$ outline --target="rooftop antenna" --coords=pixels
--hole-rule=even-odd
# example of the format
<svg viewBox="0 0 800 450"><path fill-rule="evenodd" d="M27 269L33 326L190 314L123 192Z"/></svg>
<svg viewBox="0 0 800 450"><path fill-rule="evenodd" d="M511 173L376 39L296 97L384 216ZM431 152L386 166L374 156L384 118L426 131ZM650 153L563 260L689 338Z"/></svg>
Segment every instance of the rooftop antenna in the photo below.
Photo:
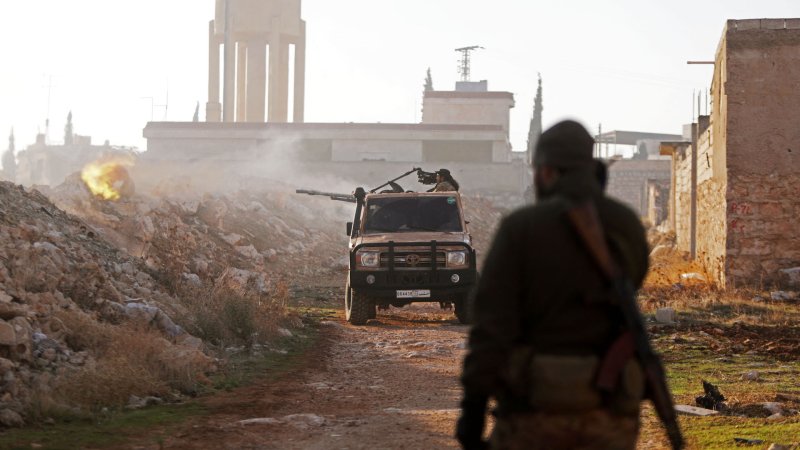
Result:
<svg viewBox="0 0 800 450"><path fill-rule="evenodd" d="M467 82L470 81L471 69L471 52L480 49L484 49L484 47L478 46L470 46L456 49L455 51L460 52L462 55L461 60L459 60L459 66L458 70L461 75L463 81Z"/></svg>

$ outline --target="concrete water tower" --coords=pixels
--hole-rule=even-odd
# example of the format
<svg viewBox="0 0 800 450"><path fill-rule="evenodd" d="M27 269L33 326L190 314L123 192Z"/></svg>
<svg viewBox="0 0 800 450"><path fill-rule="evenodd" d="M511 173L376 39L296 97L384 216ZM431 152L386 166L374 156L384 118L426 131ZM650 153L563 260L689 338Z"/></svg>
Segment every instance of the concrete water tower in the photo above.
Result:
<svg viewBox="0 0 800 450"><path fill-rule="evenodd" d="M292 117L294 122L304 122L306 25L301 16L301 0L216 0L216 14L209 27L209 88L206 118L207 122L265 122L265 118L270 122L287 122L289 117L289 98L290 46L294 45L294 92ZM222 59L224 72L220 81L220 63Z"/></svg>

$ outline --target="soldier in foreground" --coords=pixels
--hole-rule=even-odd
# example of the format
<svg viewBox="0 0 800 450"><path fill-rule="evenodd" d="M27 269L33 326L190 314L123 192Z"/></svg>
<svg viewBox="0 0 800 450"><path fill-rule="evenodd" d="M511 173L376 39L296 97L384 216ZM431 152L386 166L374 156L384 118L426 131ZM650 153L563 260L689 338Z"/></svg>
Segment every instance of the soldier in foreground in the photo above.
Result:
<svg viewBox="0 0 800 450"><path fill-rule="evenodd" d="M488 255L475 298L468 353L464 361L462 413L457 425L457 438L465 449L634 449L638 433L640 404L647 388L668 428L674 448L681 448L682 442L659 361L649 346L633 294L641 286L648 268L648 248L643 227L633 211L604 195L598 177L598 166L592 155L594 141L581 125L567 120L543 133L537 145L534 164L538 204L516 211L502 222ZM496 425L489 443L482 441L488 399L497 399Z"/></svg>

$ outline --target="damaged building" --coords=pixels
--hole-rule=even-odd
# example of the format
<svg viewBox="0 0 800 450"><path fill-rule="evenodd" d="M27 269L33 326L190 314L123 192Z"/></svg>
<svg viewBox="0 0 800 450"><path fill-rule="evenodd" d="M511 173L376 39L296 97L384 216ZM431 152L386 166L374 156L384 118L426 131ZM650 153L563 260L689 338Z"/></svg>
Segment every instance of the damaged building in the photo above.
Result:
<svg viewBox="0 0 800 450"><path fill-rule="evenodd" d="M714 283L722 287L758 286L789 283L790 269L800 266L800 238L796 233L796 219L800 213L800 129L796 126L800 113L800 91L797 87L800 76L800 19L728 20L717 51L712 87L712 110L710 116L702 116L688 128L688 140L661 143L661 153L672 158L669 226L676 234L678 248L704 264Z"/></svg>
<svg viewBox="0 0 800 450"><path fill-rule="evenodd" d="M72 122L72 113L70 113L65 127L63 143L49 143L46 134L37 134L35 143L16 153L16 165L14 169L13 177L7 176L8 180L27 186L37 185L48 186L56 186L62 183L67 177L82 170L88 163L105 158L134 155L134 148L113 146L107 141L100 145L92 144L92 136L85 136L74 133ZM8 150L13 152L13 143Z"/></svg>

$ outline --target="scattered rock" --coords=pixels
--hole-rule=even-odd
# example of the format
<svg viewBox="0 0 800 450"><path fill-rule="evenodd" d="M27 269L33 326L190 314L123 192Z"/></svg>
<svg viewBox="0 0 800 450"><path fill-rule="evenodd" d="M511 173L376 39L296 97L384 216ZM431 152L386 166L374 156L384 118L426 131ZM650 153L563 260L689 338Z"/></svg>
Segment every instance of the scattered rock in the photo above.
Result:
<svg viewBox="0 0 800 450"><path fill-rule="evenodd" d="M0 319L0 345L12 347L16 342L16 334L12 325Z"/></svg>
<svg viewBox="0 0 800 450"><path fill-rule="evenodd" d="M314 414L294 414L282 418L283 421L296 428L301 429L315 428L324 426L327 422L325 418Z"/></svg>
<svg viewBox="0 0 800 450"><path fill-rule="evenodd" d="M252 419L248 419L237 422L237 424L242 426L253 425L277 425L285 423L279 419L271 418L254 418Z"/></svg>
<svg viewBox="0 0 800 450"><path fill-rule="evenodd" d="M775 291L770 293L770 298L774 301L792 301L797 300L798 296L797 292L781 291Z"/></svg>
<svg viewBox="0 0 800 450"><path fill-rule="evenodd" d="M782 285L786 287L795 288L800 288L800 267L793 267L795 268L783 269L779 271L779 279Z"/></svg>
<svg viewBox="0 0 800 450"><path fill-rule="evenodd" d="M192 273L184 273L182 277L184 278L182 279L191 285L192 285L196 287L201 287L203 283L202 282L201 278L196 274Z"/></svg>
<svg viewBox="0 0 800 450"><path fill-rule="evenodd" d="M711 416L718 415L721 413L718 411L687 405L676 405L675 409L678 414L692 416Z"/></svg>
<svg viewBox="0 0 800 450"><path fill-rule="evenodd" d="M746 381L759 381L760 377L760 376L759 372L755 371L751 371L747 372L741 376L741 380Z"/></svg>
<svg viewBox="0 0 800 450"><path fill-rule="evenodd" d="M280 327L277 331L278 335L282 337L293 337L293 333L289 330L285 328Z"/></svg>
<svg viewBox="0 0 800 450"><path fill-rule="evenodd" d="M752 439L746 438L734 437L734 442L738 445L760 445L764 443L765 441L758 439Z"/></svg>
<svg viewBox="0 0 800 450"><path fill-rule="evenodd" d="M769 450L791 450L795 447L792 445L786 445L774 443L772 443L768 449Z"/></svg>
<svg viewBox="0 0 800 450"><path fill-rule="evenodd" d="M656 311L655 318L658 323L667 324L674 324L676 320L676 311L672 308L661 308Z"/></svg>
<svg viewBox="0 0 800 450"><path fill-rule="evenodd" d="M10 409L2 409L0 412L0 425L10 428L16 428L24 426L25 423L23 419L20 414Z"/></svg>
<svg viewBox="0 0 800 450"><path fill-rule="evenodd" d="M681 278L682 281L692 281L705 282L707 281L705 277L701 274L692 272L693 273L687 273L681 274L680 278Z"/></svg>
<svg viewBox="0 0 800 450"><path fill-rule="evenodd" d="M774 415L781 415L783 414L783 410L780 404L776 402L766 402L761 405L771 414Z"/></svg>
<svg viewBox="0 0 800 450"><path fill-rule="evenodd" d="M163 404L163 399L157 397L151 396L146 397L142 398L132 395L129 399L126 409L132 410L141 409L150 406Z"/></svg>

